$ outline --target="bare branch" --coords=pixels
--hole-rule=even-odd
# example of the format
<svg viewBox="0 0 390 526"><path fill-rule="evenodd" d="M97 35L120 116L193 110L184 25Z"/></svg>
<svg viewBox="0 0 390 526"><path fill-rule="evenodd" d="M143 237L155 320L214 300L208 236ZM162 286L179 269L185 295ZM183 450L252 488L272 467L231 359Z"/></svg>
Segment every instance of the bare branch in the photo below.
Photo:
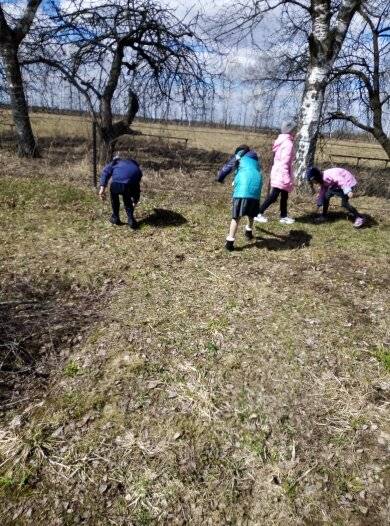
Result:
<svg viewBox="0 0 390 526"><path fill-rule="evenodd" d="M15 27L15 33L20 43L29 31L34 20L37 11L42 1L43 0L28 0L25 10L22 16L17 23Z"/></svg>
<svg viewBox="0 0 390 526"><path fill-rule="evenodd" d="M351 115L348 115L342 112L331 112L329 115L330 118L334 120L342 120L347 121L353 124L363 130L371 134L375 133L374 132L374 128L366 125L361 122L355 117Z"/></svg>

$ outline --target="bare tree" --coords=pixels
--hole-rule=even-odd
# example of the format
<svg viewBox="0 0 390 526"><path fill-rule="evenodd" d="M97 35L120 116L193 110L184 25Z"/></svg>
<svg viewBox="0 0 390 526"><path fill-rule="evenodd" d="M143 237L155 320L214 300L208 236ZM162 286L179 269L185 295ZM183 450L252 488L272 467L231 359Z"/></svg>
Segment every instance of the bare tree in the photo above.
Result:
<svg viewBox="0 0 390 526"><path fill-rule="evenodd" d="M13 117L18 140L18 146L19 154L23 156L33 157L38 155L37 146L32 131L28 110L19 58L19 49L23 41L29 32L31 28L39 6L42 0L28 0L24 11L20 17L16 18L5 12L2 3L0 3L0 56L4 64L7 88L10 98Z"/></svg>
<svg viewBox="0 0 390 526"><path fill-rule="evenodd" d="M329 113L327 120L342 120L350 123L364 131L372 134L390 157L390 136L385 132L384 123L384 109L390 107L390 1L371 3L361 8L355 22L355 27L351 28L341 55L335 65L329 90L330 103L334 103L337 108Z"/></svg>
<svg viewBox="0 0 390 526"><path fill-rule="evenodd" d="M172 10L162 6L154 0L110 0L100 5L83 5L82 0L71 0L64 9L60 4L53 4L52 28L42 28L40 41L31 45L29 53L35 58L25 60L24 65L44 64L55 70L82 93L86 100L91 113L98 124L102 143L102 154L105 158L110 156L113 143L120 136L131 131L131 125L138 110L140 98L180 97L187 99L200 85L204 85L203 66L198 50L205 47L195 33L196 19L179 19ZM113 104L117 97L122 97L125 89L127 93L127 110L120 118L114 115Z"/></svg>
<svg viewBox="0 0 390 526"><path fill-rule="evenodd" d="M280 37L287 44L293 42L297 36L306 36L297 54L297 65L290 61L291 74L298 74L298 78L304 74L304 86L299 118L299 130L297 138L297 149L295 170L298 184L304 183L307 166L313 163L324 101L325 92L334 63L338 56L353 16L360 7L362 0L252 0L249 4L240 2L235 4L234 10L239 16L229 17L227 24L223 25L224 29L219 33L220 38L239 34L241 41L246 38L256 39L256 32L267 19L270 13L276 13L282 19ZM284 38L286 27L290 27L291 31Z"/></svg>

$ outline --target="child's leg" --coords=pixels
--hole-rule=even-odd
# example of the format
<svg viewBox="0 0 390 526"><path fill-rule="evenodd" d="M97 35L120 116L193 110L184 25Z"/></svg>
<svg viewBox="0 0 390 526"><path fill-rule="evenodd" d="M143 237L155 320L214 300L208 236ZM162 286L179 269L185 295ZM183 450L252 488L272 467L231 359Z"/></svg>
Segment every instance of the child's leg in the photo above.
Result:
<svg viewBox="0 0 390 526"><path fill-rule="evenodd" d="M237 231L239 222L239 218L235 219L232 219L231 222L229 232L229 236L228 234L227 240L232 241L234 242Z"/></svg>
<svg viewBox="0 0 390 526"><path fill-rule="evenodd" d="M323 206L322 215L325 216L326 216L328 212L330 201L330 197L329 197L326 195L323 200L322 208Z"/></svg>
<svg viewBox="0 0 390 526"><path fill-rule="evenodd" d="M259 214L263 214L266 209L277 200L278 197L281 190L277 188L272 188L270 193L269 195L260 207L259 212Z"/></svg>
<svg viewBox="0 0 390 526"><path fill-rule="evenodd" d="M353 218L355 221L357 217L360 217L360 215L357 210L357 209L352 206L349 202L349 198L348 195L344 195L342 198L341 202L342 206L343 207L350 212L353 217Z"/></svg>
<svg viewBox="0 0 390 526"><path fill-rule="evenodd" d="M238 227L239 219L232 218L230 226L229 233L226 239L225 248L229 251L233 251L234 249L234 242Z"/></svg>
<svg viewBox="0 0 390 526"><path fill-rule="evenodd" d="M252 240L253 238L253 227L254 217L246 216L248 217L248 221L246 226L245 229L245 236L248 240Z"/></svg>
<svg viewBox="0 0 390 526"><path fill-rule="evenodd" d="M131 192L130 189L126 189L123 193L123 200L125 209L127 214L129 226L134 227L136 226L136 222L134 218L134 206L132 200Z"/></svg>
<svg viewBox="0 0 390 526"><path fill-rule="evenodd" d="M111 217L112 222L119 222L119 212L120 206L119 195L115 190L115 186L114 189L112 184L111 186L110 192L112 211L112 219Z"/></svg>
<svg viewBox="0 0 390 526"><path fill-rule="evenodd" d="M282 218L286 218L288 214L287 212L288 206L288 192L285 190L280 190L281 197L280 200L280 217Z"/></svg>

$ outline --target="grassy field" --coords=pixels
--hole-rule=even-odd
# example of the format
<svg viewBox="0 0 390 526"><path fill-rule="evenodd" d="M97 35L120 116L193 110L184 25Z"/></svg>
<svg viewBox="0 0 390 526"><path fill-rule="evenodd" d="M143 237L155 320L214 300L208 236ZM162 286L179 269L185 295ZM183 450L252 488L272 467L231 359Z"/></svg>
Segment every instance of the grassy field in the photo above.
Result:
<svg viewBox="0 0 390 526"><path fill-rule="evenodd" d="M167 137L188 139L188 145L193 148L204 149L208 151L215 150L229 153L233 151L239 143L248 143L263 155L268 153L275 138L271 135L246 131L239 132L235 130L215 129L192 126L182 126L171 124L148 123L136 121L134 125L135 129L145 134L158 135ZM385 168L387 156L379 144L354 140L340 140L324 139L319 142L317 162L341 163L346 162L355 164L358 159L349 159L343 155L369 158L359 160L359 166ZM40 139L47 139L71 136L81 138L91 139L91 127L90 120L84 117L55 115L55 114L32 113L31 118L35 134ZM9 132L9 128L0 122L0 139L2 133ZM10 115L3 120L10 123ZM169 143L175 139L168 139Z"/></svg>
<svg viewBox="0 0 390 526"><path fill-rule="evenodd" d="M235 253L226 253L223 246L229 220L231 186L213 183L214 173L226 155L189 149L174 153L158 144L142 144L135 153L145 170L142 200L136 212L142 227L135 232L108 224L109 204L101 204L88 186L90 168L84 145L76 141L61 144L49 141L42 160L22 161L5 150L0 151L1 174L0 315L1 350L0 515L3 525L153 525L384 525L389 521L390 448L389 219L389 201L364 195L356 198L356 206L369 216L367 228L357 231L334 204L331 223L313 225L313 197L293 195L290 212L298 220L292 227L279 225L276 208L270 211L270 223L256 230L256 240L247 243L240 234Z"/></svg>

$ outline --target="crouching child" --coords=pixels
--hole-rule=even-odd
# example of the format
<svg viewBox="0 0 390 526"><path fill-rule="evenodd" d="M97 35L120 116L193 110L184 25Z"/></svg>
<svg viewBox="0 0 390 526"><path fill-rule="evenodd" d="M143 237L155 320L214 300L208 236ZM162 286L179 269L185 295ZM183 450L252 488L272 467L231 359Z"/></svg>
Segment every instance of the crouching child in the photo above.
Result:
<svg viewBox="0 0 390 526"><path fill-rule="evenodd" d="M143 174L137 161L128 157L127 153L123 152L117 152L114 157L113 161L105 166L100 177L100 187L99 196L103 201L106 196L106 189L109 181L111 178L110 192L112 211L110 222L115 225L121 225L119 212L120 208L120 196L122 196L124 206L127 216L127 223L130 228L135 229L139 226L134 216L134 209L140 198L140 182Z"/></svg>
<svg viewBox="0 0 390 526"><path fill-rule="evenodd" d="M320 188L317 200L317 206L322 209L322 213L317 217L316 222L323 222L327 220L327 215L331 197L337 197L341 198L341 204L349 213L354 221L353 225L356 229L362 227L364 223L364 219L354 207L349 203L349 199L353 197L353 189L358 184L353 174L343 168L335 167L322 171L316 167L308 168L307 178L310 183L316 183Z"/></svg>
<svg viewBox="0 0 390 526"><path fill-rule="evenodd" d="M234 244L239 222L241 217L247 216L248 220L244 233L247 239L253 239L253 223L254 217L259 213L259 205L262 186L262 173L259 159L255 151L251 150L248 145L241 145L236 150L234 154L220 170L216 180L222 184L227 175L234 171L232 213L232 218L225 246L228 251L234 250Z"/></svg>

